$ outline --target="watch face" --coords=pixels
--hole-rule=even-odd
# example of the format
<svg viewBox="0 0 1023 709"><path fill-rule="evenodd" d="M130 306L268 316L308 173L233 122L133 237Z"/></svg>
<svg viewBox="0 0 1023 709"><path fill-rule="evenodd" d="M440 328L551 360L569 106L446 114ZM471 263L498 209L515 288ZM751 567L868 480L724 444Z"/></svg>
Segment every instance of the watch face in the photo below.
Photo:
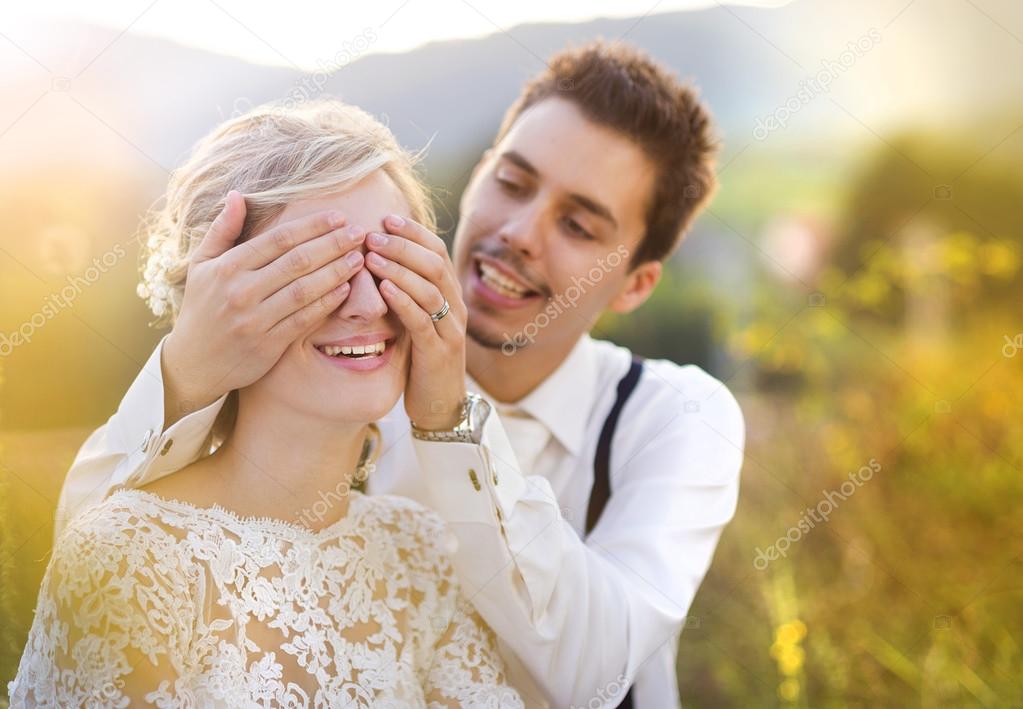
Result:
<svg viewBox="0 0 1023 709"><path fill-rule="evenodd" d="M470 410L469 424L473 432L480 432L491 410L491 404L485 399L480 396L474 403Z"/></svg>

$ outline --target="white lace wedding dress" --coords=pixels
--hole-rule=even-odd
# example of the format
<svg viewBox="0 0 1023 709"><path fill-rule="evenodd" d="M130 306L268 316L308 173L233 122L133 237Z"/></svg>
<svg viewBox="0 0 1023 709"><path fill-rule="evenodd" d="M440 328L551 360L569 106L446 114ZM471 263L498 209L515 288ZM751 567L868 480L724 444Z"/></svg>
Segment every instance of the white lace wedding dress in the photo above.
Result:
<svg viewBox="0 0 1023 709"><path fill-rule="evenodd" d="M522 707L517 694L507 686L492 633L460 595L444 549L441 519L417 504L397 497L352 495L348 516L318 532L276 520L243 518L219 507L201 508L139 490L120 490L76 519L57 542L41 587L36 614L17 676L10 685L11 707L332 707Z"/></svg>

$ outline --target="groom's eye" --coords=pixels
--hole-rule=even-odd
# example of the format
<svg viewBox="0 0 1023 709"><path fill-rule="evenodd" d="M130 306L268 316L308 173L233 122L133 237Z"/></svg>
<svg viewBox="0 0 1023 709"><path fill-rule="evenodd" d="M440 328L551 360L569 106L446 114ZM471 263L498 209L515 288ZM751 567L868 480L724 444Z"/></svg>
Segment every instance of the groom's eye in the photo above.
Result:
<svg viewBox="0 0 1023 709"><path fill-rule="evenodd" d="M497 176L496 179L499 185L506 191L512 194L517 194L522 191L522 187L517 183L501 176Z"/></svg>
<svg viewBox="0 0 1023 709"><path fill-rule="evenodd" d="M562 220L566 230L572 235L587 241L593 241L596 237L582 226L578 221L570 217L566 217Z"/></svg>
<svg viewBox="0 0 1023 709"><path fill-rule="evenodd" d="M499 187L507 193L514 196L520 195L527 190L524 182L519 178L506 166L501 166L494 174L494 180L498 183Z"/></svg>

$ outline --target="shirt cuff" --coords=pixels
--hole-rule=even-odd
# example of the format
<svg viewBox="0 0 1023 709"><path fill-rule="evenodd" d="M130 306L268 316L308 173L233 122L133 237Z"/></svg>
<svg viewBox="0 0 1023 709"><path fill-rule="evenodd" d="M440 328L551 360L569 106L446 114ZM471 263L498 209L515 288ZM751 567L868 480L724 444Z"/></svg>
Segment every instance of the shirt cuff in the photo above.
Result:
<svg viewBox="0 0 1023 709"><path fill-rule="evenodd" d="M126 455L126 465L118 466L113 485L139 486L164 474L184 467L195 460L199 454L210 430L226 399L226 394L207 406L180 419L164 432L164 381L161 362L162 351L166 335L161 340L122 400L116 415L108 422L113 435Z"/></svg>
<svg viewBox="0 0 1023 709"><path fill-rule="evenodd" d="M427 441L413 438L415 448L434 509L449 523L481 523L499 527L504 519L509 517L516 503L525 493L527 483L519 468L512 448L496 411L492 410L484 425L480 444Z"/></svg>

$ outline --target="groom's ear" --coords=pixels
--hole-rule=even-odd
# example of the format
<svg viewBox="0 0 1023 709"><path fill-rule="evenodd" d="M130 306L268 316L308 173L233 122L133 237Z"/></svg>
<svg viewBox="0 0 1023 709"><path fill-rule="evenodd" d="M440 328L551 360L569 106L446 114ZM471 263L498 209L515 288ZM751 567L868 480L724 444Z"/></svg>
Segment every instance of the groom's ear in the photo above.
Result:
<svg viewBox="0 0 1023 709"><path fill-rule="evenodd" d="M663 273L663 267L661 262L656 260L642 263L631 271L618 294L609 303L608 308L619 315L631 312L644 303L649 297L658 283Z"/></svg>

